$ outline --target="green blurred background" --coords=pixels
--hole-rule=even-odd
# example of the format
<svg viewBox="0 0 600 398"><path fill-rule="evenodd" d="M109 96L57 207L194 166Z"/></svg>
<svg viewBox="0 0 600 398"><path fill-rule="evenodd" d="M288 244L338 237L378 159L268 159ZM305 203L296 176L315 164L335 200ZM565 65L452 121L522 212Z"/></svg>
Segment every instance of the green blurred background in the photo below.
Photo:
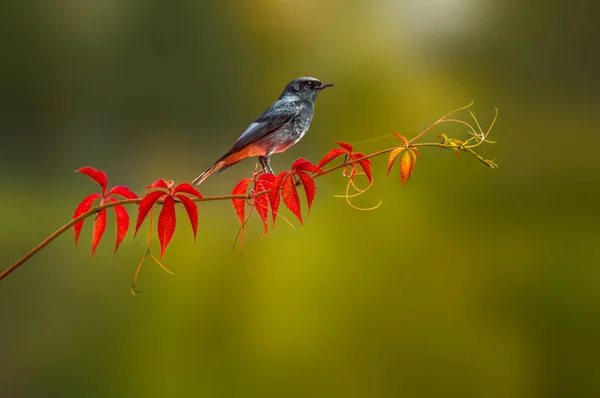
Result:
<svg viewBox="0 0 600 398"><path fill-rule="evenodd" d="M501 114L492 136L500 143L482 149L501 166L495 171L464 155L460 161L450 152L426 148L408 185L401 186L398 170L385 179L386 158L374 160L375 188L355 202L366 207L384 201L377 211L359 213L332 195L342 193L345 181L338 173L319 180L316 201L305 226L292 230L282 222L264 239L259 221L251 222L242 255L229 251L239 226L230 202L201 204L199 238L195 245L183 213L163 263L179 273L173 278L148 261L137 283L142 297L134 300L128 290L146 243L129 235L110 262L114 241L113 216L95 257L90 260L91 224L86 223L77 252L70 231L0 283L0 397L127 397L131 396L278 397L600 397L600 264L597 157L594 144L599 129L598 31L591 3L454 0L291 1L180 1L60 0L44 2L7 0L0 5L0 167L0 249L4 269L69 219L80 200L98 187L72 170L88 165L107 171L110 185L124 184L139 192L157 177L187 182L212 163L279 94L289 79L310 74L337 86L320 94L311 131L295 148L272 159L275 170L286 169L297 156L317 161L340 139L366 152L392 146L392 130L410 137L448 111L476 99L475 112L486 125L497 106ZM255 163L249 160L203 183L204 195L227 194L238 180L250 175ZM462 129L437 130L457 135Z"/></svg>

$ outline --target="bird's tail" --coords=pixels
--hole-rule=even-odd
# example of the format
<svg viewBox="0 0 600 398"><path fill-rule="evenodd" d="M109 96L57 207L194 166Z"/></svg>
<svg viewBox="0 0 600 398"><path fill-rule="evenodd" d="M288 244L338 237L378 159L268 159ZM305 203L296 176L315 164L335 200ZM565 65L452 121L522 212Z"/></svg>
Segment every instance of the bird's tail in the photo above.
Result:
<svg viewBox="0 0 600 398"><path fill-rule="evenodd" d="M215 172L222 168L225 164L225 160L221 160L211 167L202 173L195 179L192 181L192 185L199 185L211 175Z"/></svg>

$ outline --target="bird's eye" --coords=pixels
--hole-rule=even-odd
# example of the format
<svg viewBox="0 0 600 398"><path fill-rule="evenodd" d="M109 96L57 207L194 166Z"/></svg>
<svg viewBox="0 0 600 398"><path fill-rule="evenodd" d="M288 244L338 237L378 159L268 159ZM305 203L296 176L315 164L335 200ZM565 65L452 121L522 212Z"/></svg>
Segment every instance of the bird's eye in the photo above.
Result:
<svg viewBox="0 0 600 398"><path fill-rule="evenodd" d="M313 82L312 81L308 81L304 83L306 87L311 88L312 88L313 84Z"/></svg>

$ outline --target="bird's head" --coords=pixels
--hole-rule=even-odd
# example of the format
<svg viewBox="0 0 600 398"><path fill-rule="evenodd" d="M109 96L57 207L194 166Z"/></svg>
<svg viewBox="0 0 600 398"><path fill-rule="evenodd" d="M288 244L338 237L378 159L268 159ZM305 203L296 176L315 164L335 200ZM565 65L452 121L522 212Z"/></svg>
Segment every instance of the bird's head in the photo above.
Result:
<svg viewBox="0 0 600 398"><path fill-rule="evenodd" d="M292 96L297 97L303 100L315 100L319 92L324 89L335 85L331 84L326 84L313 77L300 77L290 82L285 88L280 98L287 96Z"/></svg>

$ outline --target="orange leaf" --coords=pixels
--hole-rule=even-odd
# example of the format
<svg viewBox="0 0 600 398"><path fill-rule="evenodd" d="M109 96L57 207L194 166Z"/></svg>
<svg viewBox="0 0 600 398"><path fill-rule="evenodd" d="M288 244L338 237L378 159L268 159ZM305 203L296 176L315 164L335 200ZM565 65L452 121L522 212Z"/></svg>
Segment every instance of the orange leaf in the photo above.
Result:
<svg viewBox="0 0 600 398"><path fill-rule="evenodd" d="M401 172L402 184L406 184L405 183L408 179L410 177L412 164L412 158L410 154L410 151L406 151L402 157L400 167L401 165Z"/></svg>
<svg viewBox="0 0 600 398"><path fill-rule="evenodd" d="M395 161L398 156L405 148L406 147L397 147L391 152L389 157L388 162L387 175L389 175L389 173Z"/></svg>
<svg viewBox="0 0 600 398"><path fill-rule="evenodd" d="M407 139L402 135L398 133L394 132L393 134L402 141L406 148L409 144L409 143Z"/></svg>
<svg viewBox="0 0 600 398"><path fill-rule="evenodd" d="M410 148L411 150L412 151L420 158L422 158L422 157L417 147L414 147Z"/></svg>
<svg viewBox="0 0 600 398"><path fill-rule="evenodd" d="M411 164L410 173L411 175L414 170L415 164L416 166L417 157L416 152L411 149L409 152L411 156Z"/></svg>

